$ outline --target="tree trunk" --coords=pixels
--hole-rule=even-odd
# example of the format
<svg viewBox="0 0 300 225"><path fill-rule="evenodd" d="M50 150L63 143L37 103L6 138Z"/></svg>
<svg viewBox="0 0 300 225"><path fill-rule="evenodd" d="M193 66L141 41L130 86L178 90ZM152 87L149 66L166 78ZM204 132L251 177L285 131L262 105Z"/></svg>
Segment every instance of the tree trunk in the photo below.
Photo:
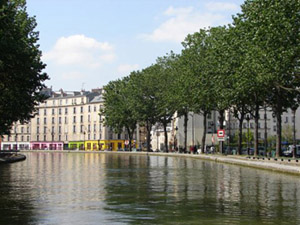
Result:
<svg viewBox="0 0 300 225"><path fill-rule="evenodd" d="M130 131L130 129L128 129L129 143L129 150L131 153L132 149L132 135Z"/></svg>
<svg viewBox="0 0 300 225"><path fill-rule="evenodd" d="M150 152L151 150L150 141L151 143L151 131L152 125L148 120L146 124L147 134L147 152Z"/></svg>
<svg viewBox="0 0 300 225"><path fill-rule="evenodd" d="M258 131L259 115L259 105L256 105L256 106L254 114L255 127L254 136L254 156L256 157L258 154Z"/></svg>
<svg viewBox="0 0 300 225"><path fill-rule="evenodd" d="M187 152L187 132L188 118L188 112L185 112L184 117L184 152Z"/></svg>
<svg viewBox="0 0 300 225"><path fill-rule="evenodd" d="M204 149L206 137L206 132L207 126L206 128L207 120L207 112L204 112L203 115L203 132L202 139L201 148L201 152L204 153Z"/></svg>
<svg viewBox="0 0 300 225"><path fill-rule="evenodd" d="M293 116L293 158L296 158L296 149L297 151L296 146L296 134L295 123L296 123L295 119L296 119L295 117L296 109L294 109L292 110Z"/></svg>
<svg viewBox="0 0 300 225"><path fill-rule="evenodd" d="M224 129L224 114L225 110L219 110L219 118L218 116L219 122L219 127L221 130ZM223 140L222 142L221 140L219 143L219 151L222 155L223 154L224 144Z"/></svg>
<svg viewBox="0 0 300 225"><path fill-rule="evenodd" d="M277 129L276 130L277 137L276 138L276 157L280 157L281 153L281 113L282 115L281 110L277 110L276 113L276 117L277 121L276 126Z"/></svg>
<svg viewBox="0 0 300 225"><path fill-rule="evenodd" d="M169 152L168 149L168 139L167 128L167 124L165 121L163 124L164 131L165 141L165 151L168 152Z"/></svg>
<svg viewBox="0 0 300 225"><path fill-rule="evenodd" d="M264 151L264 155L266 155L268 146L267 134L268 136L267 131L267 106L265 106L264 111L264 132L265 130L264 135L264 144L265 148Z"/></svg>
<svg viewBox="0 0 300 225"><path fill-rule="evenodd" d="M238 142L238 148L237 155L241 155L242 151L242 138L243 124L244 118L244 114L242 111L241 116L242 117L238 118L239 122L239 127Z"/></svg>

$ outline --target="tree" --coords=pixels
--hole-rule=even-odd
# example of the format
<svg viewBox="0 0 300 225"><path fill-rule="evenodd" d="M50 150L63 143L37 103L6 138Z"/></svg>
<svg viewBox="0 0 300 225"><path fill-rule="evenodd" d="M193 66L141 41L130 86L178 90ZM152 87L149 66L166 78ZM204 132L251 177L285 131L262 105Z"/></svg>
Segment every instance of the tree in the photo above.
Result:
<svg viewBox="0 0 300 225"><path fill-rule="evenodd" d="M104 106L99 115L104 115L104 122L105 126L111 127L115 133L121 133L125 127L128 134L129 140L129 148L131 152L133 136L137 123L137 119L135 109L135 101L134 96L132 93L132 88L129 77L125 77L125 78L114 81L109 82L104 88L104 92L103 96L104 100Z"/></svg>
<svg viewBox="0 0 300 225"><path fill-rule="evenodd" d="M168 143L168 139L167 126L172 120L174 114L176 110L176 105L177 103L173 93L174 88L176 88L174 80L175 75L173 72L173 67L177 60L177 55L172 52L163 57L159 57L156 64L158 68L156 73L151 75L160 81L155 84L156 88L156 92L155 92L158 116L158 121L163 125L165 140L165 149L167 153L169 148Z"/></svg>
<svg viewBox="0 0 300 225"><path fill-rule="evenodd" d="M45 98L41 91L45 86L43 82L48 79L47 74L42 72L46 65L41 60L41 52L37 43L38 39L38 33L34 30L37 24L34 17L27 16L26 8L26 4L24 0L1 0L0 5L0 90L0 135L8 134L13 122L19 121L24 122L33 117L34 107Z"/></svg>
<svg viewBox="0 0 300 225"><path fill-rule="evenodd" d="M195 113L199 113L203 115L203 132L201 144L202 152L204 152L206 137L207 120L207 116L213 109L215 105L215 100L212 94L212 91L214 87L214 82L212 78L210 73L210 69L207 57L207 50L208 52L210 47L207 43L207 40L209 32L203 29L200 31L186 37L182 45L186 48L182 52L182 57L185 61L186 68L189 73L190 79L188 80L193 82L189 85L191 86L193 91L191 94L192 104L189 108Z"/></svg>
<svg viewBox="0 0 300 225"><path fill-rule="evenodd" d="M153 65L146 68L141 71L135 71L130 74L130 79L132 83L132 88L131 90L134 96L135 112L136 112L137 120L140 124L146 127L147 133L147 151L149 152L151 149L150 141L151 143L151 133L152 127L158 120L158 114L159 116L157 105L157 99L155 94L156 92L157 77L155 76L159 71L158 65Z"/></svg>
<svg viewBox="0 0 300 225"><path fill-rule="evenodd" d="M273 111L277 120L276 156L278 157L281 152L281 115L286 109L291 107L295 104L295 100L299 94L298 90L300 85L299 69L300 43L300 4L299 0L291 0L287 1L275 0L246 0L242 7L242 14L239 15L239 25L244 26L246 31L246 43L248 55L248 60L245 60L245 64L249 65L248 70L257 76L256 80L263 84L264 88L267 92L267 96L266 101Z"/></svg>

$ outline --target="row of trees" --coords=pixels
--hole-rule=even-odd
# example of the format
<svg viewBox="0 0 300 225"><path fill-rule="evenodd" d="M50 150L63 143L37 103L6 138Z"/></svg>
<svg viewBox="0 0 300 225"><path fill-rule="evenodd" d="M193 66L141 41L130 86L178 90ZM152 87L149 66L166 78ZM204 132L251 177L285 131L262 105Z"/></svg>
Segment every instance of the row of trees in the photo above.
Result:
<svg viewBox="0 0 300 225"><path fill-rule="evenodd" d="M242 6L242 12L233 17L233 23L227 26L202 29L198 32L188 35L182 43L183 47L181 54L170 53L157 59L156 63L140 71L133 71L129 76L109 83L105 88L105 106L102 113L105 117L105 123L119 133L125 127L131 140L137 123L144 125L148 130L147 141L148 150L150 150L150 129L156 123L161 123L165 131L165 147L168 151L168 146L166 126L173 118L174 113L177 112L177 116L184 117L185 148L186 149L188 112L201 113L204 119L203 124L204 129L201 147L205 147L206 123L206 115L213 110L218 111L220 128L221 130L224 123L224 112L230 109L239 122L238 154L241 154L242 134L242 125L246 115L250 113L255 122L254 141L255 156L258 152L258 130L259 110L265 107L271 108L277 121L276 155L279 156L281 149L281 114L290 107L295 111L299 105L300 69L300 4L299 0L282 1L278 0L246 0ZM223 147L221 141L220 145L221 151Z"/></svg>

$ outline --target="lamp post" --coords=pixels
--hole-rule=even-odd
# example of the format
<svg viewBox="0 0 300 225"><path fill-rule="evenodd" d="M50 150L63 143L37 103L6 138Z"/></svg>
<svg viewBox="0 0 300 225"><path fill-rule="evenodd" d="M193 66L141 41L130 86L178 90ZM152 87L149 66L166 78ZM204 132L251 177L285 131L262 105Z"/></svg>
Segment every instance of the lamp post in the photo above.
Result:
<svg viewBox="0 0 300 225"><path fill-rule="evenodd" d="M250 125L249 120L250 122L250 118L249 114L246 115L247 125L247 150L248 156L250 152L249 143L250 130L248 129L250 129Z"/></svg>

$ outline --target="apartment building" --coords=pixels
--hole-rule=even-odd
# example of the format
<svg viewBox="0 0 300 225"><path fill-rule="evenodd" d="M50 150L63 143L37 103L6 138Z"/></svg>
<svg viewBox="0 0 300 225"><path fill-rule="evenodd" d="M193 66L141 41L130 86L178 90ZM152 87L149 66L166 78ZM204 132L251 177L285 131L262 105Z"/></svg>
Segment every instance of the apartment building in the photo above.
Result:
<svg viewBox="0 0 300 225"><path fill-rule="evenodd" d="M10 136L4 136L1 145L1 149L36 149L59 150L65 149L76 150L103 150L107 149L116 150L121 148L125 148L125 140L129 138L125 131L120 134L115 134L112 129L104 126L102 116L98 114L103 106L102 89L98 88L90 91L76 91L66 92L62 90L56 91L48 90L49 98L42 103L40 103L36 109L36 115L26 124L15 123L12 128Z"/></svg>

